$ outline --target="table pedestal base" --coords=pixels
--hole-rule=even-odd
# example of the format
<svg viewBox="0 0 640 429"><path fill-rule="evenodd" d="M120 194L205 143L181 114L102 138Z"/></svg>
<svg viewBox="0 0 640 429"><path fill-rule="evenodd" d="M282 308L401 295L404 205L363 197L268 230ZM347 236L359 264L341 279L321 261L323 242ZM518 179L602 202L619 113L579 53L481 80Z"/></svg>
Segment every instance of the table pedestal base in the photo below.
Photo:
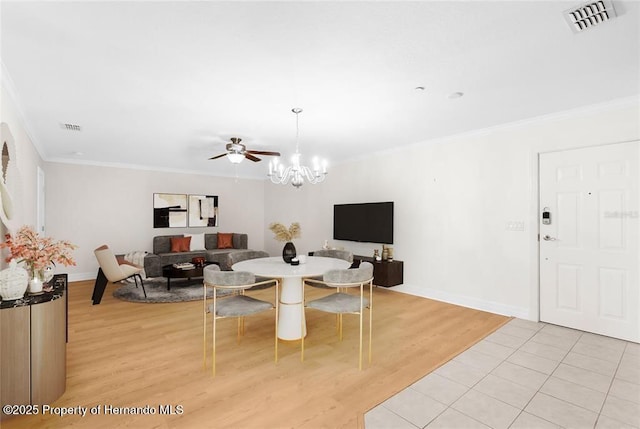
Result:
<svg viewBox="0 0 640 429"><path fill-rule="evenodd" d="M302 336L306 336L306 324L302 302L303 282L301 278L295 277L287 277L282 280L282 284L280 300L278 327L278 338L284 340L300 340Z"/></svg>

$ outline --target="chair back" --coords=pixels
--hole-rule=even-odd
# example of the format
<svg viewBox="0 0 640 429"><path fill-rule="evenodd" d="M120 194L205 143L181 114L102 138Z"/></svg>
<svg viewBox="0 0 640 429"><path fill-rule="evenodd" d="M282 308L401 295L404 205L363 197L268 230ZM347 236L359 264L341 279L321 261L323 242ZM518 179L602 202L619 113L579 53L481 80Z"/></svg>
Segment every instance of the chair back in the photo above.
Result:
<svg viewBox="0 0 640 429"><path fill-rule="evenodd" d="M344 250L332 249L324 249L320 250L313 251L313 256L328 257L345 260L350 263L353 263L353 253L349 251Z"/></svg>
<svg viewBox="0 0 640 429"><path fill-rule="evenodd" d="M267 252L263 251L247 250L249 251L244 251L230 252L228 255L228 263L230 267L234 264L245 260L270 257Z"/></svg>
<svg viewBox="0 0 640 429"><path fill-rule="evenodd" d="M220 268L216 265L208 265L203 270L204 283L218 287L225 287L235 289L243 289L242 286L246 286L245 289L249 288L255 281L255 276L253 273L240 271L220 271Z"/></svg>
<svg viewBox="0 0 640 429"><path fill-rule="evenodd" d="M104 245L94 250L95 255L99 265L103 272L106 278L111 282L115 282L119 281L123 279L123 275L117 260L114 254L111 250L107 245Z"/></svg>
<svg viewBox="0 0 640 429"><path fill-rule="evenodd" d="M327 283L331 286L338 287L338 286L343 287L342 285L351 285L355 286L370 281L373 277L373 265L368 262L362 262L358 268L350 269L336 269L327 271L323 275L323 281Z"/></svg>

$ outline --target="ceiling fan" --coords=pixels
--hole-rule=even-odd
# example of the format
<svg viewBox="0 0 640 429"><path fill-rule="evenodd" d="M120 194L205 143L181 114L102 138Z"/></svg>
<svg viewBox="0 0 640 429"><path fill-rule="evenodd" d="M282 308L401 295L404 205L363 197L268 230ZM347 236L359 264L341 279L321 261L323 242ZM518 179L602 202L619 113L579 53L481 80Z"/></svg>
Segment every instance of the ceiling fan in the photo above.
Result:
<svg viewBox="0 0 640 429"><path fill-rule="evenodd" d="M227 152L210 158L208 159L213 160L227 156L232 163L237 164L241 162L245 158L246 158L254 162L258 162L262 160L254 155L259 155L280 156L280 152L250 150L247 150L245 145L241 143L242 138L232 137L231 142L226 144L226 148Z"/></svg>

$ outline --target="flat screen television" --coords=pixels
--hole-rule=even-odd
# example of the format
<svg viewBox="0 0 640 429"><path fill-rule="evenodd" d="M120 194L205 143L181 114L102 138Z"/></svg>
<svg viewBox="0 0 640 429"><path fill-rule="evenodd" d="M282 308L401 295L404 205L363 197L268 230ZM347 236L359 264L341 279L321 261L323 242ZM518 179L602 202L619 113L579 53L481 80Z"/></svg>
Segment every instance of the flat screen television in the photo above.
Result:
<svg viewBox="0 0 640 429"><path fill-rule="evenodd" d="M394 202L377 202L375 203L339 204L334 205L334 221L333 238L337 240L341 240L372 243L393 244L393 236Z"/></svg>

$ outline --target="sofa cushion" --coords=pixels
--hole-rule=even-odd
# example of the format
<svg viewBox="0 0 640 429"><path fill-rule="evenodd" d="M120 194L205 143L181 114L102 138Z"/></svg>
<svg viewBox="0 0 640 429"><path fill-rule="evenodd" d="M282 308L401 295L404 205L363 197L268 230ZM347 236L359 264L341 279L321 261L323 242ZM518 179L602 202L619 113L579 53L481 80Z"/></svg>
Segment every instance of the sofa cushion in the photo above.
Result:
<svg viewBox="0 0 640 429"><path fill-rule="evenodd" d="M233 243L233 234L231 233L218 233L217 246L218 249L232 249L234 248Z"/></svg>
<svg viewBox="0 0 640 429"><path fill-rule="evenodd" d="M233 233L233 248L236 249L248 249L248 238L247 234L235 233Z"/></svg>
<svg viewBox="0 0 640 429"><path fill-rule="evenodd" d="M185 234L185 237L191 237L190 246L190 251L203 251L206 249L205 246L205 238L204 233L199 233L201 234Z"/></svg>
<svg viewBox="0 0 640 429"><path fill-rule="evenodd" d="M153 254L162 254L171 252L171 238L176 237L181 237L185 236L181 234L179 235L173 235L155 236L153 239Z"/></svg>
<svg viewBox="0 0 640 429"><path fill-rule="evenodd" d="M214 234L205 234L205 248L206 250L217 249L217 233L212 233Z"/></svg>
<svg viewBox="0 0 640 429"><path fill-rule="evenodd" d="M191 237L174 237L170 239L171 245L171 252L190 252L190 245Z"/></svg>

